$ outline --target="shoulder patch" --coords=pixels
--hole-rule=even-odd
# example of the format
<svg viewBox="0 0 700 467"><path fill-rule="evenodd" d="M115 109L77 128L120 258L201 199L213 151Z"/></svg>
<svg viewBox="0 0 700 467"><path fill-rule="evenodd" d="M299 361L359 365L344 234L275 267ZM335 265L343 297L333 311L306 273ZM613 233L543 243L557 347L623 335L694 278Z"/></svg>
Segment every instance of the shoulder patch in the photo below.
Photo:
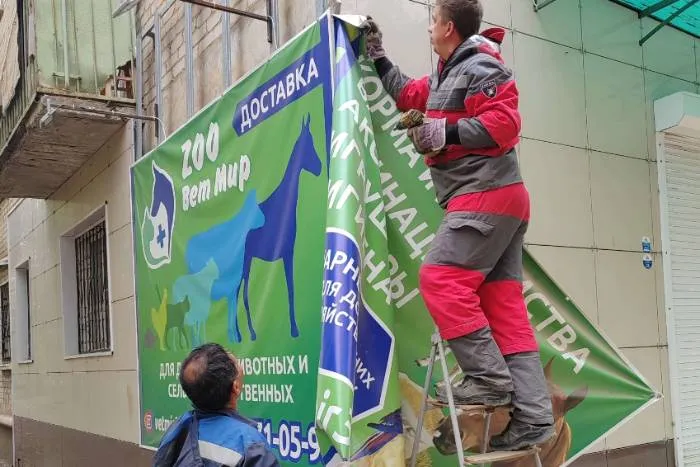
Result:
<svg viewBox="0 0 700 467"><path fill-rule="evenodd" d="M490 80L481 84L481 92L488 98L492 98L496 97L497 93L497 84L494 80Z"/></svg>

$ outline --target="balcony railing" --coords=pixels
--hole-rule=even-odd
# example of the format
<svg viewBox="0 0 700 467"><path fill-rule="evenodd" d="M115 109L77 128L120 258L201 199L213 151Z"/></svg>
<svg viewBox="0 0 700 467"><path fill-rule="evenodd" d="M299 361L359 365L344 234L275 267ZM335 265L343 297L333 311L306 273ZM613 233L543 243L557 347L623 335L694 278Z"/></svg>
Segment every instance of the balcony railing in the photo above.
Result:
<svg viewBox="0 0 700 467"><path fill-rule="evenodd" d="M6 102L0 114L0 197L18 197L45 198L50 196L78 170L126 122L121 116L133 113L135 106L131 80L135 31L133 13L112 19L112 0L14 0L18 9L6 9L0 24L0 47L9 43L3 39L10 38L8 55L0 58L0 80L9 75L13 80L20 74L13 95L8 88L3 90Z"/></svg>
<svg viewBox="0 0 700 467"><path fill-rule="evenodd" d="M26 29L25 25L29 24L30 18L28 8L20 8L25 3L18 0L19 38L18 36L19 48L18 55L20 71L20 76L15 91L14 95L9 103L3 103L3 107L0 110L0 162L2 162L5 151L10 138L27 113L36 96L37 82L34 63L29 60L27 48L22 45L27 43L26 38ZM9 21L6 16L5 21Z"/></svg>
<svg viewBox="0 0 700 467"><path fill-rule="evenodd" d="M20 79L13 98L0 112L0 151L4 149L9 137L22 121L37 94L53 94L106 99L113 97L132 99L130 76L122 81L129 87L127 91L116 89L117 77L130 74L133 47L134 23L131 14L112 19L112 0L17 0L17 18L19 25L19 33L17 38L19 50ZM7 22L14 20L7 15L0 21Z"/></svg>

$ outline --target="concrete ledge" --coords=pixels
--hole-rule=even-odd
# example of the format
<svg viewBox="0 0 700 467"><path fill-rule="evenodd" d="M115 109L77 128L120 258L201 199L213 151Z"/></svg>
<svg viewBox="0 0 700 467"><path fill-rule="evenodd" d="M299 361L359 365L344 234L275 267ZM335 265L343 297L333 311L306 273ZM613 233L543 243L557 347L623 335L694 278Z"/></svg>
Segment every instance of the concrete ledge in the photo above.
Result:
<svg viewBox="0 0 700 467"><path fill-rule="evenodd" d="M153 464L153 452L142 448L136 444L26 418L16 414L12 431L14 442L14 465L21 466L62 466L137 467L147 467ZM108 423L108 419L103 422Z"/></svg>
<svg viewBox="0 0 700 467"><path fill-rule="evenodd" d="M11 428L13 427L13 416L9 415L0 415L0 426L3 426Z"/></svg>
<svg viewBox="0 0 700 467"><path fill-rule="evenodd" d="M654 101L654 110L655 128L657 132L669 132L679 134L696 134L700 129L700 95L686 92L678 92Z"/></svg>

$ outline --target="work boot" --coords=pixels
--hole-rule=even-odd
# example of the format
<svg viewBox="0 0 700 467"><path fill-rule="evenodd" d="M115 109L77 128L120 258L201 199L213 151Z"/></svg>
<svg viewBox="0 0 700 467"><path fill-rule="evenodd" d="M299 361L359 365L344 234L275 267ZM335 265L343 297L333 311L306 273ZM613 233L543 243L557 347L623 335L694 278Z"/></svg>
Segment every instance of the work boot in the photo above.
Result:
<svg viewBox="0 0 700 467"><path fill-rule="evenodd" d="M505 431L499 435L493 436L490 442L491 449L499 451L514 451L526 449L537 446L550 440L555 434L555 429L552 424L536 425L523 422L516 419L511 419Z"/></svg>
<svg viewBox="0 0 700 467"><path fill-rule="evenodd" d="M465 377L460 385L452 386L453 399L456 405L481 405L494 407L507 405L511 403L511 396L510 392L498 390L481 384L475 380ZM444 384L436 389L436 397L439 402L444 404L448 404L447 388Z"/></svg>
<svg viewBox="0 0 700 467"><path fill-rule="evenodd" d="M511 421L506 429L502 434L493 437L490 444L493 450L518 450L533 446L547 441L555 434L551 398L538 352L525 352L511 355L505 357L512 379L514 390L512 401L514 407Z"/></svg>
<svg viewBox="0 0 700 467"><path fill-rule="evenodd" d="M511 401L511 393L514 388L508 368L500 350L494 340L490 328L485 327L468 335L447 341L449 346L465 376L461 384L452 387L453 396L456 404L463 405L482 405L495 406L508 405ZM446 386L439 386L436 392L436 397L441 403L448 404Z"/></svg>

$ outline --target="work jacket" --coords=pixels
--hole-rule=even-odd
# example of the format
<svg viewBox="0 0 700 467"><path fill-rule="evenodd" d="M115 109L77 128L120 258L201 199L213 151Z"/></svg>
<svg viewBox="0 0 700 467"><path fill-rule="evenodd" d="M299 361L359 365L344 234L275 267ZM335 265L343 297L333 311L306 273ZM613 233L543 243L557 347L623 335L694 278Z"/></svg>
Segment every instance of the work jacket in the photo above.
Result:
<svg viewBox="0 0 700 467"><path fill-rule="evenodd" d="M519 95L512 71L505 65L499 51L505 32L499 28L492 28L463 41L447 60L440 60L434 73L419 79L411 79L385 57L374 62L385 88L395 100L399 110L418 109L430 119L446 118L448 124L457 125L458 141L449 141L444 151L426 156L425 162L430 168L439 204L444 208L453 197L493 190L522 182L515 148L519 140L521 122L518 106Z"/></svg>
<svg viewBox="0 0 700 467"><path fill-rule="evenodd" d="M232 411L212 413L206 413L195 410L186 413L171 426L164 435L154 459L153 467L278 467L279 463L263 436L256 428L255 422L247 419Z"/></svg>

